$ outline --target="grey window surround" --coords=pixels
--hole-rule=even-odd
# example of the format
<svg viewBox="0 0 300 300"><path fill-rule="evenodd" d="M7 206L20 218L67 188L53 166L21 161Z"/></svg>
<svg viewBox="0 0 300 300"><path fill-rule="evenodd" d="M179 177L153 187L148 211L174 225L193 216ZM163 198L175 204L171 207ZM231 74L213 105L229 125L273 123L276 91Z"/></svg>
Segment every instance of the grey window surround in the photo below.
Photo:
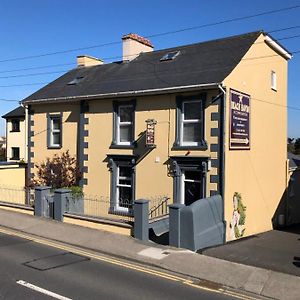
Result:
<svg viewBox="0 0 300 300"><path fill-rule="evenodd" d="M47 113L47 148L50 149L61 149L62 147L62 138L63 134L62 119L62 112L58 113ZM59 118L60 120L60 143L57 145L52 145L51 142L52 127L51 122L53 118Z"/></svg>
<svg viewBox="0 0 300 300"><path fill-rule="evenodd" d="M132 155L108 155L108 166L111 173L110 199L110 206L109 213L113 214L116 213L116 214L120 213L127 215L133 215L133 209L121 210L117 207L119 203L117 197L118 172L119 167L130 167L132 172L131 177L132 199L132 204L134 203L135 197L135 184L136 170L135 165L136 161L136 157Z"/></svg>
<svg viewBox="0 0 300 300"><path fill-rule="evenodd" d="M136 99L133 99L129 101L113 101L113 123L112 142L110 148L113 149L133 149L135 146L135 117ZM132 142L131 140L129 145L118 142L118 134L119 126L118 122L119 108L121 106L132 106L133 111L132 122Z"/></svg>
<svg viewBox="0 0 300 300"><path fill-rule="evenodd" d="M205 125L204 113L206 97L206 93L201 93L201 94L185 97L179 95L176 99L176 125L175 140L173 145L172 150L188 150L192 149L199 150L207 150L208 148L204 135L205 129L204 127ZM192 103L193 101L200 102L201 107L199 119L200 127L200 138L199 142L195 145L191 144L185 144L181 143L183 137L183 133L181 129L183 122L182 116L183 114L183 105L188 102Z"/></svg>
<svg viewBox="0 0 300 300"><path fill-rule="evenodd" d="M136 144L134 142L130 145L123 145L115 144L111 144L109 148L112 149L132 149L136 148Z"/></svg>
<svg viewBox="0 0 300 300"><path fill-rule="evenodd" d="M201 183L200 196L202 198L206 197L206 185L207 177L208 157L176 156L172 156L170 159L170 165L172 173L173 179L173 191L174 203L180 203L180 199L182 190L182 181L181 179L183 171L200 171L201 175L202 175L201 179Z"/></svg>

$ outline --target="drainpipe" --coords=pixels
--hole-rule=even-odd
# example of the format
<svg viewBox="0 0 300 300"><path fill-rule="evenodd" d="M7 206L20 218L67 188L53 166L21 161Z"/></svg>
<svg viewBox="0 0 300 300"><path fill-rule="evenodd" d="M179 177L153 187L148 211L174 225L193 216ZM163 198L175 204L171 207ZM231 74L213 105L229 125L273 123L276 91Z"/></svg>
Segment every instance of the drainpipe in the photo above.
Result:
<svg viewBox="0 0 300 300"><path fill-rule="evenodd" d="M220 111L220 142L219 140L220 148L220 177L221 175L220 182L220 186L219 186L221 197L222 195L223 203L223 213L222 211L223 216L222 216L224 221L225 219L225 150L226 118L226 88L221 85L218 85L219 90L224 94L221 96ZM224 227L225 225L224 231L223 242L225 245L226 241L226 222L224 222Z"/></svg>
<svg viewBox="0 0 300 300"><path fill-rule="evenodd" d="M30 196L29 185L31 177L31 159L30 155L31 149L31 138L30 140L31 132L31 116L29 110L30 110L30 106L29 105L25 105L21 102L20 101L20 105L25 108L25 140L26 150L25 157L27 165L27 168L25 178L26 198L26 203L30 205Z"/></svg>

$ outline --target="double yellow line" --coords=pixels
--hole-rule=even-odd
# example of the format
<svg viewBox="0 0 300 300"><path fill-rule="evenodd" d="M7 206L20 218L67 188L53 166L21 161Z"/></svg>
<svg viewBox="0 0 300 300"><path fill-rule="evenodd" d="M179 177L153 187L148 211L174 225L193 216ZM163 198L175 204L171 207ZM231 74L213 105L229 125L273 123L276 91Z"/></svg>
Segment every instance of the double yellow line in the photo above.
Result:
<svg viewBox="0 0 300 300"><path fill-rule="evenodd" d="M203 290L221 294L233 297L238 299L249 300L257 300L259 299L247 295L243 295L230 290L220 288L218 289L214 289L196 284L191 280L185 278L170 274L146 267L141 266L137 264L130 263L113 258L108 257L83 250L70 246L61 244L53 241L42 238L36 237L26 234L12 230L0 227L0 233L8 235L15 236L21 238L40 244L49 246L57 249L66 251L93 259L136 271L151 275L169 280L179 282L186 285Z"/></svg>

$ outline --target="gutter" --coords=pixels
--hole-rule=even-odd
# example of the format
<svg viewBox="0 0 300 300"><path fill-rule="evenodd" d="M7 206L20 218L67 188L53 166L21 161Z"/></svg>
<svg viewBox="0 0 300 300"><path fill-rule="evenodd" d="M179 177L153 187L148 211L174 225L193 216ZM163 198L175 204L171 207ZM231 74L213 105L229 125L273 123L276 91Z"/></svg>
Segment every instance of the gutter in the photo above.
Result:
<svg viewBox="0 0 300 300"><path fill-rule="evenodd" d="M265 43L271 47L271 48L282 56L286 59L289 60L292 58L292 54L281 45L274 39L268 35L265 35Z"/></svg>
<svg viewBox="0 0 300 300"><path fill-rule="evenodd" d="M31 100L24 100L20 102L25 105L32 104L45 103L45 102L49 103L53 102L57 103L69 101L70 102L74 101L75 102L83 100L103 99L128 97L132 96L147 95L154 95L172 93L176 92L191 91L202 89L210 89L217 88L221 83L210 83L206 84L199 84L183 86L179 86L163 88L152 89L140 90L129 91L110 93L106 93L90 95L76 96L59 97L53 98L35 99Z"/></svg>

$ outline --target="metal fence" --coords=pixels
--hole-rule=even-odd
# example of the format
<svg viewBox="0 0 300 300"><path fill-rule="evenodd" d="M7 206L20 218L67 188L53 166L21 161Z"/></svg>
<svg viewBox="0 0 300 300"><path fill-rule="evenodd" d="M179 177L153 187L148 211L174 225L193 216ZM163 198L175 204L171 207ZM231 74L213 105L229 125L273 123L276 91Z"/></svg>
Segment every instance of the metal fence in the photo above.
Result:
<svg viewBox="0 0 300 300"><path fill-rule="evenodd" d="M129 222L133 222L133 204L129 203L123 202L119 204L114 204L111 202L109 197L99 196L93 196L85 195L81 197L77 197L70 194L67 198L66 205L66 213L96 218L107 219L115 221Z"/></svg>
<svg viewBox="0 0 300 300"><path fill-rule="evenodd" d="M0 185L0 201L9 204L20 205L29 206L33 206L34 200L34 191L31 189L20 186L6 185Z"/></svg>
<svg viewBox="0 0 300 300"><path fill-rule="evenodd" d="M130 201L122 201L114 203L109 197L84 195L79 197L69 194L66 200L66 213L89 217L130 223L134 221L133 203ZM6 204L19 205L30 207L34 207L35 199L35 193L34 189L17 186L0 185L0 201ZM163 195L165 196L158 196L150 198L146 198L149 202L149 219L154 219L163 217L169 214L169 210L168 206L170 203L170 197ZM47 196L47 205L45 213L48 216L53 216L53 195L52 193Z"/></svg>
<svg viewBox="0 0 300 300"><path fill-rule="evenodd" d="M165 195L163 196L157 196L152 198L146 199L149 200L149 217L150 221L152 219L161 218L169 214L169 209L168 205L170 204L170 197L169 197Z"/></svg>

